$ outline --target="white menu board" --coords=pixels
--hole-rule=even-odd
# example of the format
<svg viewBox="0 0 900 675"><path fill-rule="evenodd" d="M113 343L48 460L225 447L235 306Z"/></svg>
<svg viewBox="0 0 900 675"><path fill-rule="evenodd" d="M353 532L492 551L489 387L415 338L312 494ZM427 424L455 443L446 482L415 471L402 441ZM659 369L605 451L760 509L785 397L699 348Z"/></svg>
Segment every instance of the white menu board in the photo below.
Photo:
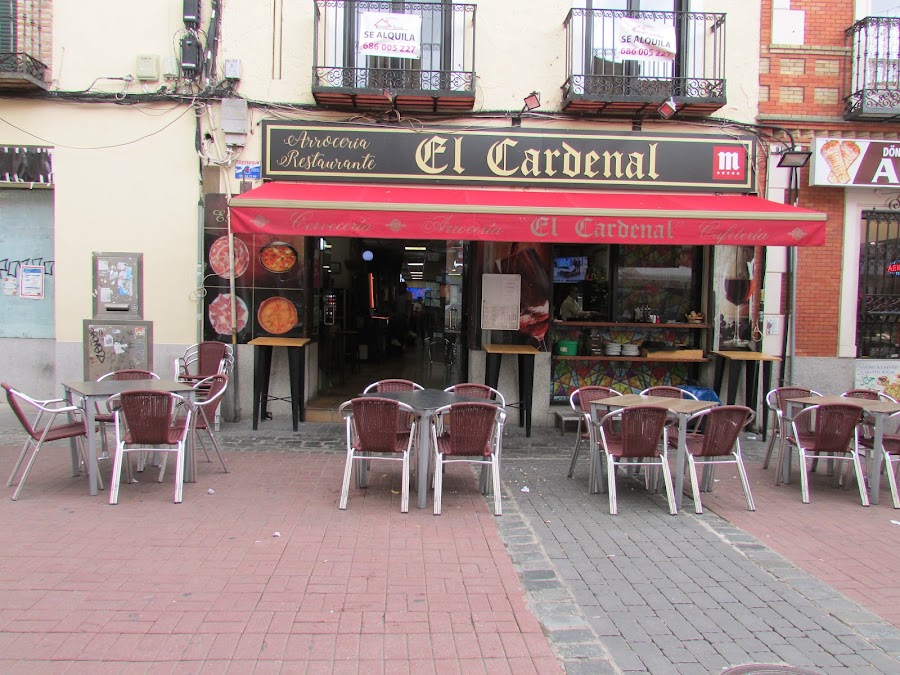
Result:
<svg viewBox="0 0 900 675"><path fill-rule="evenodd" d="M519 325L521 286L521 274L483 274L482 279L482 295L481 328L488 330L519 330Z"/></svg>

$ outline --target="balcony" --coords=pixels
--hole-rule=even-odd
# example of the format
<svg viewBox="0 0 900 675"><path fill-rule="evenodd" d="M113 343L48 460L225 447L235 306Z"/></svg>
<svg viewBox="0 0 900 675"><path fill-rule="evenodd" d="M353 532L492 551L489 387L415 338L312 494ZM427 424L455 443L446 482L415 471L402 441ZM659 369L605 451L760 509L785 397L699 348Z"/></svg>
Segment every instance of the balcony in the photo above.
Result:
<svg viewBox="0 0 900 675"><path fill-rule="evenodd" d="M662 102L673 99L676 107L675 117L709 115L725 105L725 15L718 13L604 10L575 9L570 11L565 21L566 37L566 80L563 86L563 109L573 113L588 113L627 117L640 117L655 112Z"/></svg>
<svg viewBox="0 0 900 675"><path fill-rule="evenodd" d="M51 15L43 0L21 0L5 8L0 7L0 92L24 92L43 91L49 88L47 80L49 68L41 59L50 60L50 36L49 25Z"/></svg>
<svg viewBox="0 0 900 675"><path fill-rule="evenodd" d="M900 120L900 17L867 17L857 22L845 32L851 43L851 68L849 93L846 97L843 118L847 120L895 121Z"/></svg>
<svg viewBox="0 0 900 675"><path fill-rule="evenodd" d="M475 41L475 4L356 0L316 0L312 93L318 105L329 108L373 111L395 109L407 112L454 113L472 111L475 99L474 45ZM362 34L365 26L371 25L373 13L410 15L421 19L418 58L402 58L391 56L377 56L364 53Z"/></svg>

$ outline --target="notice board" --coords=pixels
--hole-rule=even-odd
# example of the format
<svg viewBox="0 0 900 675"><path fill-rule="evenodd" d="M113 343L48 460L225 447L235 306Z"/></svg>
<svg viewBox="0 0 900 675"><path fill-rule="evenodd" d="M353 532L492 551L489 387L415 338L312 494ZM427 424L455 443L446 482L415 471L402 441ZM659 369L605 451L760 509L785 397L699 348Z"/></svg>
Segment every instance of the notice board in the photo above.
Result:
<svg viewBox="0 0 900 675"><path fill-rule="evenodd" d="M83 328L84 366L84 380L94 380L107 373L124 369L132 369L153 370L152 340L152 321L110 321L85 318Z"/></svg>
<svg viewBox="0 0 900 675"><path fill-rule="evenodd" d="M483 274L482 279L482 293L481 328L488 330L519 330L519 324L521 289L521 274Z"/></svg>

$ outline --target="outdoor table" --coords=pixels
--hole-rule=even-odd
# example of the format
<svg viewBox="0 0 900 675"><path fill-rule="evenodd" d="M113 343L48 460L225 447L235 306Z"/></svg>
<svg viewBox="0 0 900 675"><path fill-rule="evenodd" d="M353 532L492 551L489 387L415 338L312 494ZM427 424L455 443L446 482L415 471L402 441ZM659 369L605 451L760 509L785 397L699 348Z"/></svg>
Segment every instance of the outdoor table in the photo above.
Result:
<svg viewBox="0 0 900 675"><path fill-rule="evenodd" d="M501 344L487 344L483 346L486 353L485 368L485 384L497 389L499 380L501 361L503 354L513 354L517 356L518 364L518 387L519 403L509 405L519 405L519 427L525 426L527 438L531 436L532 403L535 355L541 353L538 349L529 345Z"/></svg>
<svg viewBox="0 0 900 675"><path fill-rule="evenodd" d="M288 400L287 398L270 396L269 391L273 347L285 347L288 351L290 390L290 397L293 431L298 431L298 425L303 416L303 411L305 392L305 365L303 357L304 348L312 339L302 338L258 337L247 343L254 346L254 369L252 430L257 430L259 420L268 418L267 406L268 400Z"/></svg>
<svg viewBox="0 0 900 675"><path fill-rule="evenodd" d="M436 389L424 389L408 391L371 393L371 396L399 401L412 407L419 417L417 445L418 460L417 465L417 481L418 508L423 509L427 507L428 477L428 470L431 452L430 427L430 419L438 408L455 403L464 402L497 403L490 399L461 395Z"/></svg>
<svg viewBox="0 0 900 675"><path fill-rule="evenodd" d="M597 422L602 415L598 414L597 409L601 407L608 409L616 409L638 405L651 405L664 407L678 417L678 439L675 470L673 478L675 503L677 510L681 508L684 474L687 455L687 445L686 440L688 419L692 414L718 406L717 402L633 394L616 396L591 402L592 419ZM593 490L595 479L591 476L591 489Z"/></svg>
<svg viewBox="0 0 900 675"><path fill-rule="evenodd" d="M95 416L97 404L103 403L111 396L127 391L146 390L180 394L193 403L195 392L192 384L173 380L122 380L106 379L100 382L92 380L63 382L64 396L71 405L79 405L75 400L75 394L80 398L80 404L83 411L87 435L87 467L90 496L98 495L98 474L99 470L96 448ZM194 471L194 434L191 434L187 448L187 457L185 463L184 482L195 482ZM78 456L76 440L72 439L71 446L73 469L78 470Z"/></svg>
<svg viewBox="0 0 900 675"><path fill-rule="evenodd" d="M730 405L735 405L741 363L745 363L745 395L746 405L755 412L757 405L757 386L760 367L762 371L762 384L764 392L769 392L771 385L772 363L778 361L782 361L780 357L752 351L713 351L716 358L714 381L714 389L721 398L721 390L726 360L729 364L728 389L726 403ZM768 410L761 417L761 429L762 441L766 440L767 430Z"/></svg>
<svg viewBox="0 0 900 675"><path fill-rule="evenodd" d="M875 422L874 428L873 451L866 456L866 471L870 504L878 504L880 495L880 483L883 454L882 450L885 422L894 412L900 412L900 403L894 403L890 401L864 399L834 395L803 397L786 399L787 407L785 412L786 422L792 420L794 404L806 407L822 404L845 404L856 405L872 416ZM782 472L782 482L789 483L791 466L790 453L785 452L782 464L779 468Z"/></svg>

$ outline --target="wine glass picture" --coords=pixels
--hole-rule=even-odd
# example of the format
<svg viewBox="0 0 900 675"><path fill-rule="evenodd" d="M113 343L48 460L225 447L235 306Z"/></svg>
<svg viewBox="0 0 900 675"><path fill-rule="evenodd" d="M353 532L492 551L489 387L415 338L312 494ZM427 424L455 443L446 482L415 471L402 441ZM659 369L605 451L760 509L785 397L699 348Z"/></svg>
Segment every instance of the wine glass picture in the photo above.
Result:
<svg viewBox="0 0 900 675"><path fill-rule="evenodd" d="M726 327L723 337L726 343L735 347L746 347L749 343L744 334L749 331L749 303L752 292L752 281L750 275L750 269L752 262L743 263L743 257L737 253L733 268L726 275L724 281L724 295L726 300L734 306L734 310L730 318L726 316Z"/></svg>

